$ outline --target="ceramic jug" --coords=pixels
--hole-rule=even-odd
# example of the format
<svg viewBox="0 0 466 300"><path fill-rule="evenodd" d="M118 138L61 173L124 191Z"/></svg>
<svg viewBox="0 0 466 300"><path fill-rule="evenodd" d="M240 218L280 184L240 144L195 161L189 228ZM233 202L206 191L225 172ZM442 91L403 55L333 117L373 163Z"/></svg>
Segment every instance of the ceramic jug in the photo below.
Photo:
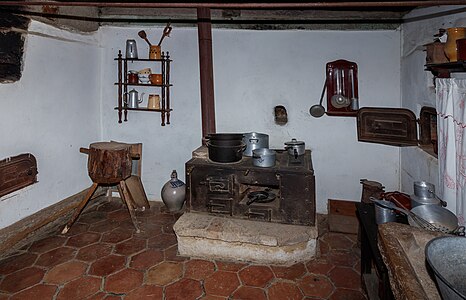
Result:
<svg viewBox="0 0 466 300"><path fill-rule="evenodd" d="M466 28L464 27L456 27L454 28L448 28L447 31L447 42L446 40L444 51L450 62L456 62L457 60L457 47L456 40L464 38L466 38Z"/></svg>
<svg viewBox="0 0 466 300"><path fill-rule="evenodd" d="M173 170L171 174L171 178L163 187L161 191L161 196L164 203L168 210L172 212L178 211L182 209L185 199L185 187L186 189L185 183L178 179L176 170Z"/></svg>

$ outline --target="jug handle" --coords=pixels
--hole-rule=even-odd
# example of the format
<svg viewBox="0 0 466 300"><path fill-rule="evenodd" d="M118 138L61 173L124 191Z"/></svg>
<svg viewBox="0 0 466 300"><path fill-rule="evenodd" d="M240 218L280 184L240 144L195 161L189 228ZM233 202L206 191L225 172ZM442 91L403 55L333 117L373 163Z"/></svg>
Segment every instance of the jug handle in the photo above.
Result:
<svg viewBox="0 0 466 300"><path fill-rule="evenodd" d="M143 97L145 93L143 93L145 92L141 93L141 97L139 101L138 99L138 103L142 103L143 101Z"/></svg>

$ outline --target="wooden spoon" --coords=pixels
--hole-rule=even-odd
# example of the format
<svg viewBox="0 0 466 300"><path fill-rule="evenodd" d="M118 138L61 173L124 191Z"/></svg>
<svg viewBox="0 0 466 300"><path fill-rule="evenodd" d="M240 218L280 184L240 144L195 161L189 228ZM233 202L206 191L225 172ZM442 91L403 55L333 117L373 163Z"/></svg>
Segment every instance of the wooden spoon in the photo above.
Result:
<svg viewBox="0 0 466 300"><path fill-rule="evenodd" d="M138 32L138 35L147 42L149 46L153 46L152 45L147 38L146 32L143 30L142 30Z"/></svg>

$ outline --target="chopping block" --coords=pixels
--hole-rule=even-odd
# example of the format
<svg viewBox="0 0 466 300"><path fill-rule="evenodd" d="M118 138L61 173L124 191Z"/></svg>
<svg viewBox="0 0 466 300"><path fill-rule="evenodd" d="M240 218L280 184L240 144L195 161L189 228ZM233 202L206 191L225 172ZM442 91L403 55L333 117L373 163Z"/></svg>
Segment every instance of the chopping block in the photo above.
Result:
<svg viewBox="0 0 466 300"><path fill-rule="evenodd" d="M88 154L88 173L93 182L87 193L62 231L62 234L67 233L93 195L99 185L104 186L117 186L121 199L126 205L132 221L137 233L141 232L140 231L134 210L149 208L149 203L141 181L140 177L131 174L132 168L132 159L139 158L139 154L133 150L131 144L113 142L98 142L90 144L89 149L85 148L80 148L80 152Z"/></svg>

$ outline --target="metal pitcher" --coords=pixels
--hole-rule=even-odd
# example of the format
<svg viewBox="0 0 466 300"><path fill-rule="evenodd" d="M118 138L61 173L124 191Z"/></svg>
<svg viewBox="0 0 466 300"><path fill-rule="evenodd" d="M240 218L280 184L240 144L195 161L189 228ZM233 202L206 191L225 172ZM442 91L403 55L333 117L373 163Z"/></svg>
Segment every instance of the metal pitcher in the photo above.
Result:
<svg viewBox="0 0 466 300"><path fill-rule="evenodd" d="M144 92L143 94L142 92L140 99L138 96L138 92L134 89L133 89L130 91L125 93L125 97L124 101L125 105L129 108L138 108L140 103L144 102L143 101Z"/></svg>
<svg viewBox="0 0 466 300"><path fill-rule="evenodd" d="M128 39L126 42L126 58L129 59L136 59L138 58L138 54L137 50L136 41L133 39Z"/></svg>

